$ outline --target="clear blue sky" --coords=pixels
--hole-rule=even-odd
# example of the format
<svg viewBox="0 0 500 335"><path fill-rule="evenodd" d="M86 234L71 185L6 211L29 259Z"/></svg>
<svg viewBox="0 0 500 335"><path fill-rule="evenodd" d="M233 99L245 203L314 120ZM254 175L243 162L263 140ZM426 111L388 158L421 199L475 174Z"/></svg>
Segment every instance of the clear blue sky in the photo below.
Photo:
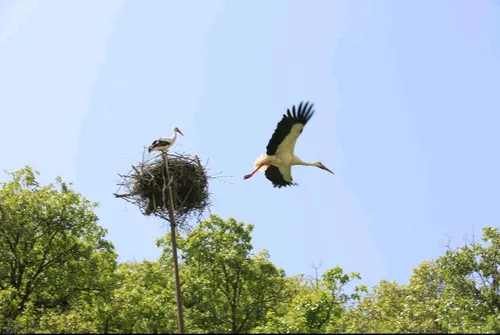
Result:
<svg viewBox="0 0 500 335"><path fill-rule="evenodd" d="M419 262L441 255L450 235L455 246L463 243L463 236L478 233L484 225L498 225L500 217L500 162L498 153L500 114L500 5L498 1L423 0L419 1L380 0L168 1L85 0L75 1L0 0L0 139L1 169L16 169L28 164L41 171L44 182L60 175L91 200L101 202L97 212L122 260L154 259L160 254L153 241L168 230L157 219L143 217L135 207L113 197L118 176L141 158L143 148L160 136L169 136L176 125L186 134L178 140L175 148L202 156L212 171L234 176L226 182L215 182L210 186L215 198L212 213L255 224L253 244L257 250L267 247L274 262L289 274L314 272L308 264L321 262L322 270L339 264L347 271L359 271L367 284L374 285L382 278L405 282ZM303 100L315 102L316 112L296 145L296 152L303 160L320 161L336 172L335 177L316 168L299 167L292 169L297 188L274 189L261 172L247 182L242 179L265 148L285 108Z"/></svg>

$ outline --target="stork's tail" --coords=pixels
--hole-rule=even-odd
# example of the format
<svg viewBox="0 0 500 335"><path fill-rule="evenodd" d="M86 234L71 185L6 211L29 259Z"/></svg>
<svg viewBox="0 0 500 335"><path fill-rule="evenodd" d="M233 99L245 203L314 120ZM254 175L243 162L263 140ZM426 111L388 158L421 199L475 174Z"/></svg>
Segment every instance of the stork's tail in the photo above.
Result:
<svg viewBox="0 0 500 335"><path fill-rule="evenodd" d="M258 157L259 158L255 161L254 165L254 169L255 169L259 166L264 162L265 162L268 157L268 155L267 154L263 154ZM264 172L267 170L268 166L266 165L262 167L257 171Z"/></svg>

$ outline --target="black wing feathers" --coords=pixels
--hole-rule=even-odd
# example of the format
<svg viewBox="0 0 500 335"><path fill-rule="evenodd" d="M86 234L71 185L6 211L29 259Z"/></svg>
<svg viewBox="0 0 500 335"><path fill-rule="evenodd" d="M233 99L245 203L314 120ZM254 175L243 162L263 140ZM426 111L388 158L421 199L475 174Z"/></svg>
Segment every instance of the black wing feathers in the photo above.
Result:
<svg viewBox="0 0 500 335"><path fill-rule="evenodd" d="M286 114L283 114L282 118L279 122L267 146L267 155L273 155L276 153L277 149L280 144L286 137L289 133L294 125L298 123L305 125L310 119L314 113L313 109L313 104L308 102L307 101L304 105L302 101L296 110L296 105L293 105L292 110L288 109Z"/></svg>
<svg viewBox="0 0 500 335"><path fill-rule="evenodd" d="M155 140L150 146L148 149L149 153L153 148L160 147L170 145L170 142L162 140Z"/></svg>
<svg viewBox="0 0 500 335"><path fill-rule="evenodd" d="M278 167L270 165L265 171L265 174L266 178L272 182L273 186L278 188L296 185L292 182L287 182L283 177L283 176L279 170Z"/></svg>

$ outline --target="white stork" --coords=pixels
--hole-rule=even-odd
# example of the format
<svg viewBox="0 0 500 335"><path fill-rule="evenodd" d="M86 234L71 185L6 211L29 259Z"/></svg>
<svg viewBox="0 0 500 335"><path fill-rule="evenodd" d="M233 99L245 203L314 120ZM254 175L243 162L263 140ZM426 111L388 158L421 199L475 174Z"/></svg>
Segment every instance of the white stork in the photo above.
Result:
<svg viewBox="0 0 500 335"><path fill-rule="evenodd" d="M166 152L175 142L177 137L177 133L182 134L180 135L184 136L182 132L176 127L175 128L174 126L173 131L174 132L173 137L163 137L156 140L149 146L148 151L150 153L153 151L162 151Z"/></svg>
<svg viewBox="0 0 500 335"><path fill-rule="evenodd" d="M259 157L254 164L255 170L250 174L243 176L245 180L252 177L258 171L265 172L266 178L272 182L273 186L278 188L296 185L293 181L291 173L291 167L295 165L314 166L334 174L333 172L326 167L320 162L304 162L294 154L294 148L297 140L306 124L310 119L314 113L313 104L308 102L304 104L301 102L297 109L295 105L284 114L281 120L278 124L267 146L267 152Z"/></svg>

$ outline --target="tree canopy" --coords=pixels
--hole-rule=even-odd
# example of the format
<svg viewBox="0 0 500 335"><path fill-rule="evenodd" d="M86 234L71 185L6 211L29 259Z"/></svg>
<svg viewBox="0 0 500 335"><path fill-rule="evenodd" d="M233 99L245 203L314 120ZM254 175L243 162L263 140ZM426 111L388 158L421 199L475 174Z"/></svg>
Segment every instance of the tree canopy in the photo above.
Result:
<svg viewBox="0 0 500 335"><path fill-rule="evenodd" d="M359 273L346 273L338 266L325 270L315 278L304 275L289 276L274 264L267 250L254 251L252 243L253 225L212 215L188 233L177 235L186 332L195 333L498 333L500 329L500 232L498 227L485 227L480 241L472 240L457 248L450 248L440 257L417 264L407 284L382 280L372 289L365 286ZM28 166L8 174L9 179L0 186L0 332L61 333L172 333L178 332L170 234L158 238L157 245L163 251L156 261L128 262L118 263L112 243L106 239L106 230L100 226L94 210L97 205L73 190L71 185L59 179L43 187L37 180L38 173Z"/></svg>
<svg viewBox="0 0 500 335"><path fill-rule="evenodd" d="M117 256L111 243L105 239L106 230L97 225L97 218L92 210L96 205L70 189L70 185L57 178L55 182L45 186L40 186L36 179L37 173L28 166L20 170L10 173L11 180L2 183L0 191L0 269L0 301L1 327L19 327L27 330L48 327L58 327L54 323L60 322L61 327L68 324L60 315L67 313L84 318L86 313L70 313L77 310L86 310L87 306L95 305L101 299L107 300L111 297Z"/></svg>

